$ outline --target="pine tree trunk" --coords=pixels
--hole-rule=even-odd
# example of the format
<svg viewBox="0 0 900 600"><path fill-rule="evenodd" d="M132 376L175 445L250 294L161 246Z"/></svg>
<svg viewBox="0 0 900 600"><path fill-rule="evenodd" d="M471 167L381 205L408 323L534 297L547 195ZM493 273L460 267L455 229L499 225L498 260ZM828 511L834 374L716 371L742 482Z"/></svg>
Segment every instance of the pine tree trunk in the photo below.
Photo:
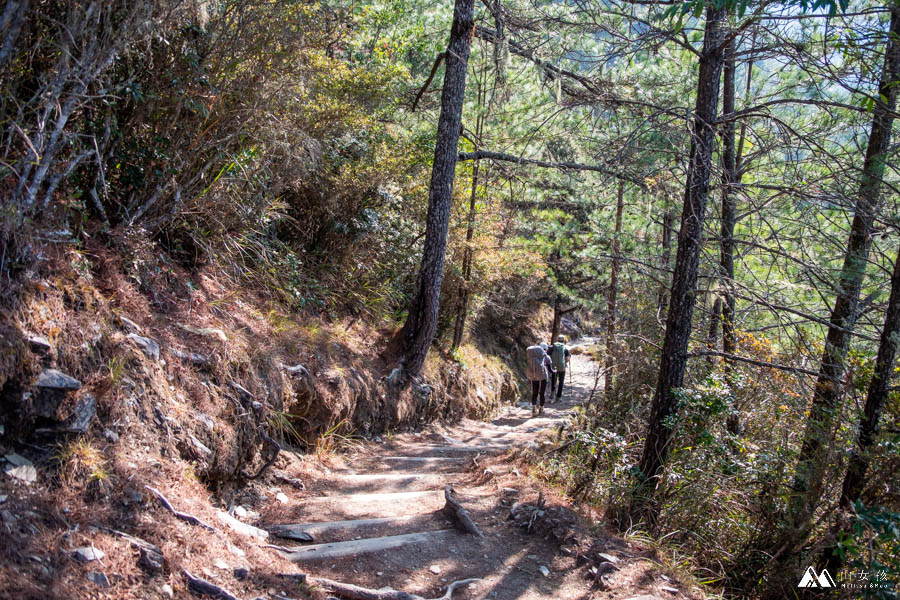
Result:
<svg viewBox="0 0 900 600"><path fill-rule="evenodd" d="M561 320L563 313L560 304L560 295L557 293L553 307L553 317L551 329L551 337L550 342L552 343L556 341L559 335L561 324Z"/></svg>
<svg viewBox="0 0 900 600"><path fill-rule="evenodd" d="M716 296L710 317L707 338L707 348L715 352L718 348L719 324L721 320L721 316L723 303L722 297ZM714 356L708 356L710 364L714 364Z"/></svg>
<svg viewBox="0 0 900 600"><path fill-rule="evenodd" d="M862 417L859 424L856 448L851 455L847 472L843 481L840 505L843 509L850 509L861 496L869 466L868 454L878 434L881 415L888 396L890 383L900 342L900 251L894 264L891 282L891 289L873 375L869 387ZM838 572L843 565L844 559L835 547L831 547L825 552L829 572Z"/></svg>
<svg viewBox="0 0 900 600"><path fill-rule="evenodd" d="M878 355L875 360L875 368L869 388L856 442L841 490L841 508L848 510L861 497L869 466L869 452L878 434L881 413L887 400L888 392L900 342L900 252L898 252L891 278L891 295L884 318L884 326L881 331L881 342L878 347ZM829 572L833 573L839 571L844 564L844 558L834 545L825 551L825 558Z"/></svg>
<svg viewBox="0 0 900 600"><path fill-rule="evenodd" d="M668 205L668 199L663 213L662 226L661 253L663 272L662 278L668 283L662 286L659 292L657 304L657 312L660 318L662 318L667 308L669 287L668 282L668 270L671 259L671 248L672 226L674 220L674 216Z"/></svg>
<svg viewBox="0 0 900 600"><path fill-rule="evenodd" d="M735 146L735 124L733 117L735 110L735 42L731 40L725 50L725 60L723 78L723 102L722 113L724 121L721 136L722 140L723 186L721 204L720 243L720 264L719 273L723 290L721 300L722 341L726 379L731 383L734 368L733 361L729 356L734 354L736 350L734 280L734 233L736 221L736 207L735 194L740 183ZM735 399L734 411L726 418L726 430L736 436L741 430L739 408ZM748 86L750 76L751 64L748 68ZM737 393L732 386L732 396Z"/></svg>
<svg viewBox="0 0 900 600"><path fill-rule="evenodd" d="M720 234L721 238L720 265L720 275L723 286L722 325L723 353L733 354L736 347L734 323L735 306L734 291L734 233L736 217L735 193L739 184L735 152L735 123L731 118L735 110L735 49L733 40L727 45L723 79L723 101L722 114L725 121L722 134L722 155L724 182L722 197ZM731 371L733 367L731 359L725 357L726 370Z"/></svg>
<svg viewBox="0 0 900 600"><path fill-rule="evenodd" d="M613 245L613 256L610 275L610 285L608 295L607 325L604 390L607 397L611 394L613 383L613 366L615 362L616 312L617 283L621 260L620 253L620 237L624 205L624 182L620 180L618 188Z"/></svg>
<svg viewBox="0 0 900 600"><path fill-rule="evenodd" d="M639 467L641 475L635 489L629 512L634 523L642 522L651 527L655 527L659 509L654 492L664 468L673 434L670 417L676 413L677 401L673 391L682 386L695 299L703 225L710 181L721 72L724 60L722 51L724 10L712 4L707 7L703 48L699 62L698 84L688 171L666 328L661 355L658 379L650 415L648 431Z"/></svg>
<svg viewBox="0 0 900 600"><path fill-rule="evenodd" d="M467 222L466 241L464 252L462 271L463 280L459 292L459 302L455 319L453 339L451 349L455 350L461 345L463 337L469 302L471 273L473 258L473 250L471 246L474 236L477 190L478 185L480 161L476 159L473 166L472 184Z"/></svg>
<svg viewBox="0 0 900 600"><path fill-rule="evenodd" d="M894 3L891 15L890 32L879 89L873 112L873 117L854 215L839 283L838 293L832 313L819 373L798 462L789 507L790 529L787 533L787 554L805 541L816 509L821 499L825 479L830 462L828 448L836 416L840 409L841 387L850 335L858 316L859 295L866 269L872 237L874 219L878 208L880 187L884 172L900 78L900 4Z"/></svg>
<svg viewBox="0 0 900 600"><path fill-rule="evenodd" d="M467 65L470 48L471 32L474 26L474 0L456 0L447 55L430 188L424 247L415 291L407 319L403 327L404 353L403 366L405 375L414 376L420 372L437 327L440 291L442 282L454 179L462 117Z"/></svg>
<svg viewBox="0 0 900 600"><path fill-rule="evenodd" d="M873 376L869 387L863 416L860 423L856 449L851 456L849 467L842 486L841 506L848 509L860 497L868 467L867 452L871 447L878 432L880 416L887 398L897 351L900 344L900 255L899 253L894 266L891 282L891 290Z"/></svg>

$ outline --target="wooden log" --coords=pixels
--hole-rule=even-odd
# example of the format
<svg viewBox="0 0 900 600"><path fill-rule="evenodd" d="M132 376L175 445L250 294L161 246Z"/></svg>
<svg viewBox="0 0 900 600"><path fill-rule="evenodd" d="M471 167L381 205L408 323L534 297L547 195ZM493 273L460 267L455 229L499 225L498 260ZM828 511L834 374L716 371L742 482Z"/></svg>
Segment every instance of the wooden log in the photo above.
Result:
<svg viewBox="0 0 900 600"><path fill-rule="evenodd" d="M303 562L321 559L332 559L387 550L413 544L436 543L439 538L450 535L457 535L453 529L433 531L338 542L299 547L286 557L293 562Z"/></svg>
<svg viewBox="0 0 900 600"><path fill-rule="evenodd" d="M447 485L445 489L445 495L446 503L443 510L455 523L459 529L472 534L480 538L485 537L455 496L455 491L451 485Z"/></svg>
<svg viewBox="0 0 900 600"><path fill-rule="evenodd" d="M429 600L418 595L391 589L383 589L375 590L358 586L351 584L343 583L324 578L316 578L308 577L307 581L311 584L325 589L329 592L347 600ZM457 588L480 581L479 577L451 582L444 595L432 600L451 600L452 594Z"/></svg>

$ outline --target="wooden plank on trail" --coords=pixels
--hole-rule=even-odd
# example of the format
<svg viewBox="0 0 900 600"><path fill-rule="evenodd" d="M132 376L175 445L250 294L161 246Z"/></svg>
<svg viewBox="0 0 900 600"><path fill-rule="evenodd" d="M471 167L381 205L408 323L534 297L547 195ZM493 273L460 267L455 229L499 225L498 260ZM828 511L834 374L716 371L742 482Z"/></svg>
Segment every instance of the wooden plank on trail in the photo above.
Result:
<svg viewBox="0 0 900 600"><path fill-rule="evenodd" d="M302 541L308 540L308 536L315 538L331 534L348 534L360 529L389 525L397 525L407 523L413 520L422 518L421 515L407 515L399 517L373 518L338 521L316 522L293 524L282 524L269 527L269 531L272 535L288 539L298 539Z"/></svg>
<svg viewBox="0 0 900 600"><path fill-rule="evenodd" d="M506 445L482 445L478 446L472 445L450 445L420 444L422 445L408 446L404 449L411 451L422 452L455 453L485 453L502 452L508 450L510 447Z"/></svg>
<svg viewBox="0 0 900 600"><path fill-rule="evenodd" d="M288 559L294 562L302 562L323 559L333 559L387 550L409 545L429 543L434 544L441 538L460 535L453 530L439 530L437 531L416 533L323 544L307 546L287 555Z"/></svg>
<svg viewBox="0 0 900 600"><path fill-rule="evenodd" d="M301 504L305 507L326 504L337 504L344 508L350 508L355 505L366 505L387 503L401 505L409 501L432 498L438 505L442 499L443 490L430 490L424 491L381 493L370 493L313 497L302 499Z"/></svg>
<svg viewBox="0 0 900 600"><path fill-rule="evenodd" d="M351 483L357 482L361 483L385 481L385 482L410 480L413 481L434 480L434 482L438 482L442 481L452 474L416 473L372 473L368 474L356 474L346 475L341 478L344 482Z"/></svg>
<svg viewBox="0 0 900 600"><path fill-rule="evenodd" d="M388 461L394 461L398 462L402 461L415 462L421 462L434 461L436 462L445 461L441 464L446 464L454 462L460 462L464 459L456 457L433 457L411 456L386 456L381 458L381 460Z"/></svg>

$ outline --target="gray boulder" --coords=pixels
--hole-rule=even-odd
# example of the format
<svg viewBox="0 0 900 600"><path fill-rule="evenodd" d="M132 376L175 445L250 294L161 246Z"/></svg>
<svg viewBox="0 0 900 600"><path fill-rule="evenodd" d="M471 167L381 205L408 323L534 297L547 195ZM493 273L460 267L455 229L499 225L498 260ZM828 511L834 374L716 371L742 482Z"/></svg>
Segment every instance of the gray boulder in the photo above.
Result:
<svg viewBox="0 0 900 600"><path fill-rule="evenodd" d="M153 338L145 337L132 333L128 333L127 338L135 343L147 356L155 361L159 361L160 349L159 344Z"/></svg>
<svg viewBox="0 0 900 600"><path fill-rule="evenodd" d="M80 381L55 369L46 369L41 372L36 383L37 393L31 396L32 404L32 412L37 416L56 420L59 419L58 410L67 393L80 389L81 385Z"/></svg>

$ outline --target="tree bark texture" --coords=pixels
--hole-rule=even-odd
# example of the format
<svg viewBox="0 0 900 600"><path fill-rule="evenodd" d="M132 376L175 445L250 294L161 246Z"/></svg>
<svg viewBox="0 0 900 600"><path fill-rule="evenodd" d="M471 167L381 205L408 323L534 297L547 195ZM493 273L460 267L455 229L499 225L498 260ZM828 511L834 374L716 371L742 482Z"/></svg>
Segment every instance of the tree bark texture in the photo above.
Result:
<svg viewBox="0 0 900 600"><path fill-rule="evenodd" d="M670 418L676 413L677 401L673 391L682 386L694 307L704 218L709 189L721 73L724 60L722 50L724 9L709 4L707 9L703 48L699 61L697 92L687 178L665 335L663 341L657 385L652 405L648 431L640 463L640 478L635 489L630 511L633 521L655 526L659 509L655 497L655 489L663 471L673 434Z"/></svg>
<svg viewBox="0 0 900 600"><path fill-rule="evenodd" d="M667 198L662 221L661 255L663 270L663 278L668 281L668 270L671 259L671 241L673 226L674 216L668 206L668 200ZM660 318L665 314L668 303L668 299L669 285L665 285L660 288L657 304L657 312Z"/></svg>
<svg viewBox="0 0 900 600"><path fill-rule="evenodd" d="M900 340L900 255L899 253L894 265L891 283L891 290L873 376L868 390L866 403L858 431L857 446L850 458L850 464L842 486L841 507L848 508L860 497L869 464L867 454L874 442L879 430L879 420L888 395L889 386Z"/></svg>
<svg viewBox="0 0 900 600"><path fill-rule="evenodd" d="M734 262L736 213L736 196L741 178L738 168L739 157L735 153L735 123L732 117L735 111L735 74L736 70L735 51L735 43L732 39L726 46L723 79L723 104L722 108L723 124L721 133L722 145L721 149L723 173L723 185L721 203L720 244L720 258L719 273L722 289L721 304L722 338L723 354L734 355L736 351L734 282L735 282ZM733 412L726 417L726 430L735 436L741 431L741 420L734 386L732 386L732 395L735 399ZM723 362L727 381L731 383L734 370L734 361L726 357ZM752 63L748 67L748 86ZM743 147L743 129L741 144ZM718 313L713 316L718 320Z"/></svg>
<svg viewBox="0 0 900 600"><path fill-rule="evenodd" d="M403 368L407 375L414 376L420 372L436 330L448 232L453 185L460 133L471 32L474 26L474 0L456 0L447 54L435 151L430 185L424 249L414 295L403 330L404 348Z"/></svg>
<svg viewBox="0 0 900 600"><path fill-rule="evenodd" d="M470 285L473 256L474 252L471 246L474 235L477 191L479 176L480 161L476 160L473 165L472 185L467 222L466 241L464 252L462 270L462 283L460 287L458 304L454 327L453 339L451 349L457 349L461 344L464 333L470 295Z"/></svg>
<svg viewBox="0 0 900 600"><path fill-rule="evenodd" d="M872 239L874 218L878 208L881 181L884 173L900 79L900 4L893 3L890 30L879 88L873 111L873 118L850 232L838 286L838 292L832 312L819 372L796 470L789 508L790 516L789 546L794 548L806 539L814 513L821 499L829 463L829 443L836 416L840 410L841 386L851 334L857 319L860 290L865 274Z"/></svg>
<svg viewBox="0 0 900 600"><path fill-rule="evenodd" d="M861 497L869 464L869 452L878 434L881 415L888 396L890 382L900 341L900 251L894 264L891 282L891 290L874 371L869 387L862 417L859 424L856 445L850 457L848 469L843 481L840 502L841 508L848 510ZM835 545L826 550L824 557L830 572L840 571L844 563L844 558Z"/></svg>
<svg viewBox="0 0 900 600"><path fill-rule="evenodd" d="M604 391L607 397L611 394L613 383L613 371L615 360L616 310L617 290L617 283L621 260L620 251L620 237L624 205L624 182L620 181L618 187L613 245L612 247L613 255L610 274L610 285L608 295L606 349L604 385Z"/></svg>
<svg viewBox="0 0 900 600"><path fill-rule="evenodd" d="M462 280L459 291L459 297L454 326L453 340L450 349L455 350L461 345L465 330L465 325L471 295L470 286L472 267L474 259L474 251L472 244L474 237L477 202L477 194L481 162L476 159L473 164L472 182L467 220L466 241L463 255ZM485 113L480 109L476 118L475 139L479 141L482 137ZM485 90L480 81L477 90L477 106L481 109L485 103Z"/></svg>
<svg viewBox="0 0 900 600"><path fill-rule="evenodd" d="M563 313L560 305L561 301L560 295L557 292L553 307L553 316L551 328L551 335L550 344L554 343L558 337L561 325L561 320Z"/></svg>
<svg viewBox="0 0 900 600"><path fill-rule="evenodd" d="M734 320L735 311L734 286L734 233L736 218L736 206L735 195L739 181L735 151L735 123L730 117L735 112L735 49L733 40L726 46L723 80L723 99L722 114L724 120L722 134L722 156L724 180L722 195L720 234L720 276L723 287L722 302L722 327L723 353L734 354L736 347ZM728 373L733 369L732 361L726 358L725 363Z"/></svg>

